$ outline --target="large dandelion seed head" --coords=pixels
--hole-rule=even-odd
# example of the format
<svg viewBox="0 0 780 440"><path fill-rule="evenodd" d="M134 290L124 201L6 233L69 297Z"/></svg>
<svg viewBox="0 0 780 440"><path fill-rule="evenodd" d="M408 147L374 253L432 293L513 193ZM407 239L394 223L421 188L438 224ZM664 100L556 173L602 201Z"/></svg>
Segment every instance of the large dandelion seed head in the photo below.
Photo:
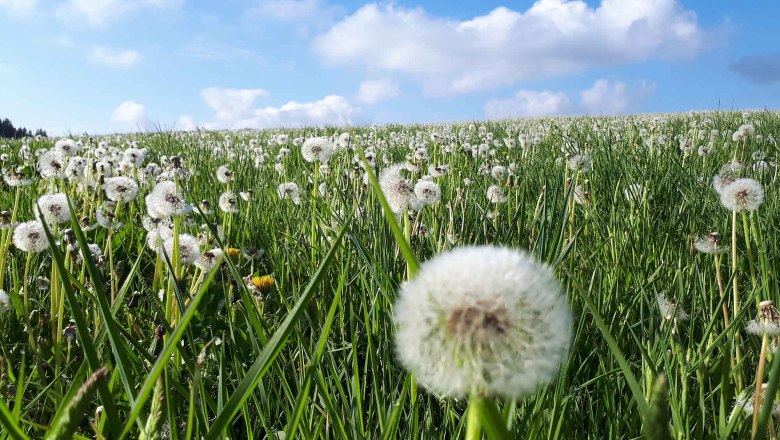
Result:
<svg viewBox="0 0 780 440"><path fill-rule="evenodd" d="M39 253L44 251L50 247L42 224L37 219L19 224L15 229L13 235L13 242L16 247L24 252L33 253Z"/></svg>
<svg viewBox="0 0 780 440"><path fill-rule="evenodd" d="M71 139L61 139L56 142L52 151L53 151L62 156L68 156L75 155L80 150L80 145L75 141Z"/></svg>
<svg viewBox="0 0 780 440"><path fill-rule="evenodd" d="M132 178L122 176L106 178L104 182L104 186L107 198L112 201L117 202L129 202L135 199L138 193L138 185Z"/></svg>
<svg viewBox="0 0 780 440"><path fill-rule="evenodd" d="M392 211L397 214L407 209L412 202L416 198L413 183L402 175L402 170L408 170L407 163L398 163L391 166L382 171L379 177L380 186L385 197Z"/></svg>
<svg viewBox="0 0 780 440"><path fill-rule="evenodd" d="M475 393L504 396L514 398L533 392L538 385L554 379L568 352L571 336L570 314L559 285L550 269L534 261L524 254L507 248L482 246L460 248L437 256L423 264L417 278L402 284L393 316L397 327L396 349L401 362L416 375L418 381L435 392L457 396Z"/></svg>
<svg viewBox="0 0 780 440"><path fill-rule="evenodd" d="M136 148L131 147L125 150L122 155L122 161L131 165L136 168L140 168L144 161L146 156L145 152Z"/></svg>
<svg viewBox="0 0 780 440"><path fill-rule="evenodd" d="M194 264L198 268L204 271L210 271L220 263L222 259L223 255L223 251L219 248L216 248L203 252L198 259Z"/></svg>
<svg viewBox="0 0 780 440"><path fill-rule="evenodd" d="M286 182L280 184L277 188L277 192L280 199L288 199L292 201L296 205L300 204L300 195L299 188L297 184L293 182Z"/></svg>
<svg viewBox="0 0 780 440"><path fill-rule="evenodd" d="M70 158L66 167L64 175L70 180L76 180L81 178L84 174L87 163L83 157L75 156Z"/></svg>
<svg viewBox="0 0 780 440"><path fill-rule="evenodd" d="M756 211L764 201L764 189L762 185L755 180L748 178L741 178L735 180L722 188L720 192L720 200L722 205L729 210L738 212L747 211Z"/></svg>
<svg viewBox="0 0 780 440"><path fill-rule="evenodd" d="M226 213L237 213L239 210L237 204L237 200L235 194L231 191L226 191L221 194L219 198L219 206L222 211Z"/></svg>
<svg viewBox="0 0 780 440"><path fill-rule="evenodd" d="M62 193L58 193L54 194L46 195L40 197L34 207L35 216L39 218L43 217L48 224L61 224L69 222L71 218L71 215L66 195Z"/></svg>
<svg viewBox="0 0 780 440"><path fill-rule="evenodd" d="M225 165L223 165L218 168L216 172L216 176L219 182L225 184L230 183L233 179L233 172Z"/></svg>
<svg viewBox="0 0 780 440"><path fill-rule="evenodd" d="M180 234L178 238L178 243L179 259L182 264L195 264L201 256L200 247L200 243L196 237L188 234ZM165 240L164 243L165 250L169 257L173 259L174 239L173 235Z"/></svg>
<svg viewBox="0 0 780 440"><path fill-rule="evenodd" d="M182 195L177 191L175 183L171 181L163 181L158 183L150 194L146 199L147 207L147 211L150 216L158 218L167 218L176 215L183 215L189 213L192 208L184 199Z"/></svg>
<svg viewBox="0 0 780 440"><path fill-rule="evenodd" d="M414 190L416 198L422 205L433 205L439 202L441 195L441 190L438 184L431 181L421 180L415 184Z"/></svg>
<svg viewBox="0 0 780 440"><path fill-rule="evenodd" d="M721 238L717 232L712 232L712 233L695 238L694 245L695 249L700 252L706 254L716 255L728 252L729 247L721 244Z"/></svg>
<svg viewBox="0 0 780 440"><path fill-rule="evenodd" d="M301 147L301 153L304 159L308 162L318 162L327 163L335 150L334 145L327 138L321 137L316 137L314 138L309 138L304 141Z"/></svg>
<svg viewBox="0 0 780 440"><path fill-rule="evenodd" d="M41 155L38 160L38 168L42 177L47 178L62 178L65 176L66 162L64 157L55 150L51 150Z"/></svg>

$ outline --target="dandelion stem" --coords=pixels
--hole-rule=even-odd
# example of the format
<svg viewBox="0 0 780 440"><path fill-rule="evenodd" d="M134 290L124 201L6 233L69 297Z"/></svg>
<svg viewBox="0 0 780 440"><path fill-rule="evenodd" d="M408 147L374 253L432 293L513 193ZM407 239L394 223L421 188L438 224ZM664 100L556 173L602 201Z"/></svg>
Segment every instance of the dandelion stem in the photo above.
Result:
<svg viewBox="0 0 780 440"><path fill-rule="evenodd" d="M737 248L736 244L737 240L737 211L733 209L732 214L732 279L734 310L734 317L738 316L739 312L738 282L737 269L738 260L737 257ZM734 336L734 343L736 351L736 366L735 370L736 380L736 390L740 392L743 388L741 370L741 350L739 341L740 335L738 331L735 331Z"/></svg>
<svg viewBox="0 0 780 440"><path fill-rule="evenodd" d="M765 333L762 337L762 344L756 376L754 399L752 422L752 437L755 438L756 433L758 426L758 418L760 410L762 404L761 397L765 363L767 349L769 341L769 336Z"/></svg>
<svg viewBox="0 0 780 440"><path fill-rule="evenodd" d="M480 414L481 408L481 398L476 396L472 396L469 401L467 412L466 440L481 440L482 437L481 432Z"/></svg>

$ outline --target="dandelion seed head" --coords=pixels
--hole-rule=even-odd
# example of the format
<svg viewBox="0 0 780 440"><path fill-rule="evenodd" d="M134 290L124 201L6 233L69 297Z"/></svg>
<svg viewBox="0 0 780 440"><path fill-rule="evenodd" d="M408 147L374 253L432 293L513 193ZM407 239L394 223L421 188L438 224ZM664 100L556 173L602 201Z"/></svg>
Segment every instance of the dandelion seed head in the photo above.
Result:
<svg viewBox="0 0 780 440"><path fill-rule="evenodd" d="M327 163L334 152L334 146L327 138L321 137L315 137L313 138L309 138L304 141L301 147L301 153L304 159L308 162L316 162Z"/></svg>
<svg viewBox="0 0 780 440"><path fill-rule="evenodd" d="M534 261L524 254L507 248L483 246L460 248L437 256L423 264L417 277L401 286L394 313L397 328L396 347L400 360L427 387L436 392L459 396L476 393L517 397L533 392L539 384L553 380L569 349L571 334L569 309L561 293L561 288L550 269Z"/></svg>
<svg viewBox="0 0 780 440"><path fill-rule="evenodd" d="M235 213L239 212L237 204L237 200L235 194L231 191L225 191L220 195L218 204L221 210L226 213Z"/></svg>
<svg viewBox="0 0 780 440"><path fill-rule="evenodd" d="M441 189L438 184L431 181L421 180L415 184L414 190L416 198L424 205L433 205L439 202L441 195Z"/></svg>
<svg viewBox="0 0 780 440"><path fill-rule="evenodd" d="M132 178L121 176L109 177L104 180L104 188L108 199L115 202L124 203L132 201L137 197L138 191L138 185Z"/></svg>
<svg viewBox="0 0 780 440"><path fill-rule="evenodd" d="M764 201L764 189L762 185L755 180L748 178L740 178L724 186L720 192L720 199L721 203L726 209L737 212L757 210Z"/></svg>
<svg viewBox="0 0 780 440"><path fill-rule="evenodd" d="M47 250L49 246L43 226L37 219L19 224L14 230L13 237L13 245L24 252L33 253L39 253Z"/></svg>
<svg viewBox="0 0 780 440"><path fill-rule="evenodd" d="M57 224L57 225L69 222L71 218L71 214L68 204L67 196L63 193L58 193L41 196L38 200L34 208L35 215L38 219L42 217L49 224Z"/></svg>

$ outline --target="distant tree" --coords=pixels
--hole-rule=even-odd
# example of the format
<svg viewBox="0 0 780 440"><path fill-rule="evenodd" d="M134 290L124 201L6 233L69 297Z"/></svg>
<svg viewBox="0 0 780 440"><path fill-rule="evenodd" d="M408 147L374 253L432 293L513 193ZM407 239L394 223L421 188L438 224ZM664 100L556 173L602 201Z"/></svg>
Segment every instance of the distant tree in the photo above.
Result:
<svg viewBox="0 0 780 440"><path fill-rule="evenodd" d="M0 120L0 138L11 139L17 139L25 137L33 137L33 132L24 127L15 128L11 121L7 118ZM35 131L35 135L40 135L45 137L46 133L44 130L39 128L39 129Z"/></svg>

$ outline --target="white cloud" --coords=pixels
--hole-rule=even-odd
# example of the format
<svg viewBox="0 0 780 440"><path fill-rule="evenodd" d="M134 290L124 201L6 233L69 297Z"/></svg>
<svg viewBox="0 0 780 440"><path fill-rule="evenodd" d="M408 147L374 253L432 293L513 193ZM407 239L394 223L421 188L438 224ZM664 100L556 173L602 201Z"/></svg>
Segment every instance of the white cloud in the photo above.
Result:
<svg viewBox="0 0 780 440"><path fill-rule="evenodd" d="M653 83L645 81L641 82L637 87L630 88L623 82L599 79L589 89L585 90L580 93L580 107L585 113L592 114L621 114L633 110L633 108L641 103L647 96L653 92L655 87Z"/></svg>
<svg viewBox="0 0 780 440"><path fill-rule="evenodd" d="M145 107L131 100L123 102L115 109L112 115L112 121L118 123L126 125L132 128L144 128L149 124L145 114Z"/></svg>
<svg viewBox="0 0 780 440"><path fill-rule="evenodd" d="M256 52L237 46L221 43L208 41L202 37L198 37L192 42L183 47L182 55L189 57L215 61L243 60L252 59L260 60L262 59Z"/></svg>
<svg viewBox="0 0 780 440"><path fill-rule="evenodd" d="M520 118L563 114L568 112L571 107L571 101L565 93L561 92L554 92L546 90L540 91L522 90L518 90L512 99L493 99L486 102L485 107L485 116L490 119Z"/></svg>
<svg viewBox="0 0 780 440"><path fill-rule="evenodd" d="M223 122L235 121L243 118L251 116L256 99L268 96L268 92L262 89L236 89L211 87L201 90L201 95L208 106L213 110L218 121Z"/></svg>
<svg viewBox="0 0 780 440"><path fill-rule="evenodd" d="M0 8L7 9L11 15L16 16L26 16L30 14L34 9L37 3L37 0L0 0Z"/></svg>
<svg viewBox="0 0 780 440"><path fill-rule="evenodd" d="M174 128L179 131L193 131L197 129L197 125L192 117L186 115L182 115L178 120Z"/></svg>
<svg viewBox="0 0 780 440"><path fill-rule="evenodd" d="M344 98L336 95L329 95L318 101L301 103L295 101L291 101L279 107L273 107L255 108L255 101L259 98L267 96L267 92L262 89L237 89L207 88L200 92L209 107L214 111L216 121L204 124L204 127L209 129L226 128L230 129L251 128L260 129L264 128L339 125L352 125L352 116L359 111Z"/></svg>
<svg viewBox="0 0 780 440"><path fill-rule="evenodd" d="M400 92L398 84L392 80L382 79L377 80L366 80L361 83L355 99L359 102L364 103L369 105L373 105L381 101L399 96Z"/></svg>
<svg viewBox="0 0 780 440"><path fill-rule="evenodd" d="M420 81L427 94L453 94L496 88L520 81L575 73L598 67L606 67L654 58L690 57L698 53L704 39L695 14L673 0L603 0L598 7L591 7L583 1L539 0L527 10L520 12L503 7L465 21L430 16L421 8L408 9L390 4L368 4L342 20L314 40L313 51L328 64L357 66L373 71L398 72Z"/></svg>
<svg viewBox="0 0 780 440"><path fill-rule="evenodd" d="M141 61L142 56L138 51L126 49L126 50L103 47L99 47L92 50L87 56L88 61L94 64L99 64L115 68L127 68L135 65Z"/></svg>
<svg viewBox="0 0 780 440"><path fill-rule="evenodd" d="M59 16L68 21L78 22L85 19L89 25L101 27L105 26L111 21L128 15L144 8L163 9L176 7L183 3L184 0L69 0L58 9Z"/></svg>
<svg viewBox="0 0 780 440"><path fill-rule="evenodd" d="M248 9L245 13L246 20L252 22L260 18L269 18L274 20L291 22L298 36L306 36L310 30L323 30L334 23L343 13L343 7L329 4L324 0L259 0L256 5Z"/></svg>

